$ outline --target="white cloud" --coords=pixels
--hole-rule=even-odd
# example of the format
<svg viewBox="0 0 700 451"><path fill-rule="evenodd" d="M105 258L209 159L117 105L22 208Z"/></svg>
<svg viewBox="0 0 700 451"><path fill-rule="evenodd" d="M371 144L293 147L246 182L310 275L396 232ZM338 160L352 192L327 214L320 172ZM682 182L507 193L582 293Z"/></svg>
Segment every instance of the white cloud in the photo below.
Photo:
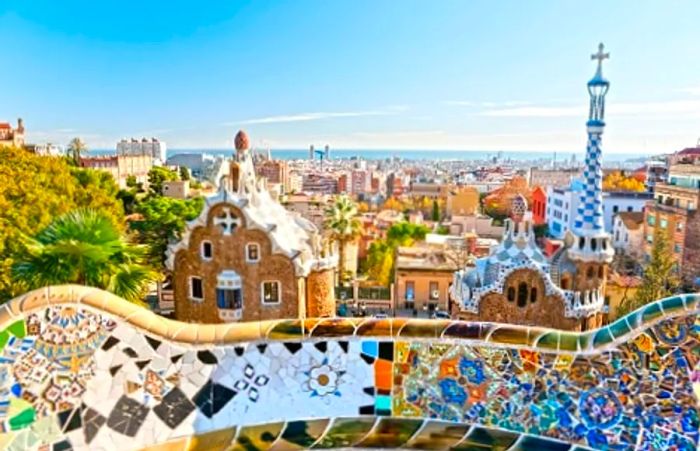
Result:
<svg viewBox="0 0 700 451"><path fill-rule="evenodd" d="M613 103L606 107L609 116L653 117L666 116L670 117L696 115L700 114L700 100L673 100L671 101L617 103ZM479 112L479 116L500 117L531 117L535 118L570 117L584 117L587 113L587 108L584 104L574 106L535 106L511 108L490 109Z"/></svg>
<svg viewBox="0 0 700 451"><path fill-rule="evenodd" d="M694 86L696 87L691 87L682 89L679 91L693 95L700 95L700 86Z"/></svg>
<svg viewBox="0 0 700 451"><path fill-rule="evenodd" d="M408 110L410 108L405 105L394 105L375 110L340 112L312 112L284 115L277 115L243 120L224 124L227 126L239 124L272 124L279 123L302 122L315 121L328 119L357 117L378 116L385 116L394 115Z"/></svg>
<svg viewBox="0 0 700 451"><path fill-rule="evenodd" d="M497 102L487 101L479 102L464 100L448 100L441 102L445 105L453 106L474 107L478 106L488 108L500 108L530 105L532 102L522 101L505 101Z"/></svg>

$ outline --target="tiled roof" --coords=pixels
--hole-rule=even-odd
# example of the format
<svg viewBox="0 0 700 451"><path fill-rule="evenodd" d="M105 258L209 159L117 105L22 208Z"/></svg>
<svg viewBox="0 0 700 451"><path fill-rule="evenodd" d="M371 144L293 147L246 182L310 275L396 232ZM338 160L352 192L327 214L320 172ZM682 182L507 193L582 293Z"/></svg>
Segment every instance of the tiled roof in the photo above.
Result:
<svg viewBox="0 0 700 451"><path fill-rule="evenodd" d="M639 229L642 225L644 217L644 212L622 212L617 214L628 230L635 230Z"/></svg>

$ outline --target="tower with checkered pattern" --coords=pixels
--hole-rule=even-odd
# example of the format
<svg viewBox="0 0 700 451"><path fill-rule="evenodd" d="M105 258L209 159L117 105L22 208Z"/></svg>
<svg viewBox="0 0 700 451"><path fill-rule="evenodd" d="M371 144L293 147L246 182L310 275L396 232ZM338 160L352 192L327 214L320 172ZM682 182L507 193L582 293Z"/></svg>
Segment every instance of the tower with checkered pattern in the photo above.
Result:
<svg viewBox="0 0 700 451"><path fill-rule="evenodd" d="M602 136L604 129L605 97L611 84L602 75L602 62L609 57L609 53L605 53L603 44L601 43L596 54L591 55L591 59L597 60L597 69L595 75L587 84L590 97L589 117L586 125L588 137L584 174L585 187L582 191L574 227L568 231L565 240L566 259L561 259L562 263L567 260L575 266L575 274L572 274L571 286L565 287L577 293L583 299L592 299L595 304L602 303L599 298L604 296L604 291L609 264L612 260L614 253L610 237L604 228L602 183L603 175L601 163L602 157ZM584 325L584 329L597 326L599 322L599 315L595 315L591 325Z"/></svg>

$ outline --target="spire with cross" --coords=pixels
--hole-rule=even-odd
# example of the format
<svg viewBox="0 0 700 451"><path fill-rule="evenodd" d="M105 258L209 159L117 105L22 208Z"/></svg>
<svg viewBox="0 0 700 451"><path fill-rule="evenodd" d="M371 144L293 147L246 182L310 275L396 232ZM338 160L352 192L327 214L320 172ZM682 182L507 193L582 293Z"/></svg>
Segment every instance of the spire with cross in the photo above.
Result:
<svg viewBox="0 0 700 451"><path fill-rule="evenodd" d="M610 53L605 53L604 50L604 44L600 43L598 47L598 52L594 54L591 55L591 60L598 60L598 64L597 73L598 74L602 77L602 63L604 59L609 59L610 57Z"/></svg>
<svg viewBox="0 0 700 451"><path fill-rule="evenodd" d="M569 256L589 261L608 262L612 259L612 248L609 237L604 228L602 182L603 178L602 163L602 136L605 125L604 116L605 96L609 88L609 83L602 75L602 61L609 58L609 53L604 52L604 47L601 43L596 54L591 55L591 59L598 61L597 71L587 85L590 97L590 110L587 124L588 140L586 152L585 165L583 174L585 186L581 193L574 225L571 231L576 238L576 245L569 249Z"/></svg>

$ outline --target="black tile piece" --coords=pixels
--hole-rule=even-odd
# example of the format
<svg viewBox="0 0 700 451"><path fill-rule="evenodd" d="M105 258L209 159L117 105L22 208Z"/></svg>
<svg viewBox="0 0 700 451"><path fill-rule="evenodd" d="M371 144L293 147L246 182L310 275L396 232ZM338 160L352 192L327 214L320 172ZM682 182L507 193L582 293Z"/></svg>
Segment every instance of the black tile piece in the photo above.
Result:
<svg viewBox="0 0 700 451"><path fill-rule="evenodd" d="M294 354L299 351L302 347L302 344L297 342L285 342L284 345L290 352L290 353Z"/></svg>
<svg viewBox="0 0 700 451"><path fill-rule="evenodd" d="M211 352L207 350L197 351L197 357L202 363L207 364L213 365L218 364L218 360L216 356Z"/></svg>
<svg viewBox="0 0 700 451"><path fill-rule="evenodd" d="M348 341L338 341L338 344L342 349L345 353L348 353L349 348L349 344Z"/></svg>
<svg viewBox="0 0 700 451"><path fill-rule="evenodd" d="M185 354L180 354L171 357L171 362L174 364L178 362L183 356Z"/></svg>
<svg viewBox="0 0 700 451"><path fill-rule="evenodd" d="M67 439L53 444L52 447L52 451L68 451L73 449L73 448L69 441Z"/></svg>
<svg viewBox="0 0 700 451"><path fill-rule="evenodd" d="M195 406L178 387L175 387L166 394L160 404L153 408L154 413L167 425L172 429L176 428L195 408Z"/></svg>
<svg viewBox="0 0 700 451"><path fill-rule="evenodd" d="M370 356L363 353L362 352L361 357L367 364L373 364L375 360L375 358Z"/></svg>
<svg viewBox="0 0 700 451"><path fill-rule="evenodd" d="M151 361L151 359L147 359L147 360L136 361L135 364L140 370L141 370L147 366Z"/></svg>
<svg viewBox="0 0 700 451"><path fill-rule="evenodd" d="M147 415L150 409L142 404L124 395L122 395L110 414L107 422L107 426L116 431L126 436L133 437L137 434Z"/></svg>
<svg viewBox="0 0 700 451"><path fill-rule="evenodd" d="M136 351L130 347L127 347L122 350L128 357L134 358L138 357L138 355Z"/></svg>
<svg viewBox="0 0 700 451"><path fill-rule="evenodd" d="M145 337L147 341L152 348L153 350L157 350L158 346L159 347L162 342L147 335L145 335Z"/></svg>
<svg viewBox="0 0 700 451"><path fill-rule="evenodd" d="M89 444L94 438L97 434L99 430L106 422L106 418L93 409L83 406L83 412L82 416L83 424L83 431L86 443Z"/></svg>
<svg viewBox="0 0 700 451"><path fill-rule="evenodd" d="M242 357L245 352L245 348L241 346L237 346L235 347L234 348L234 352L235 352L237 356Z"/></svg>
<svg viewBox="0 0 700 451"><path fill-rule="evenodd" d="M106 351L110 349L120 341L120 340L112 336L109 336L105 341L101 349Z"/></svg>
<svg viewBox="0 0 700 451"><path fill-rule="evenodd" d="M374 405L370 405L368 406L361 406L359 410L359 414L362 415L374 415L375 413L375 407Z"/></svg>
<svg viewBox="0 0 700 451"><path fill-rule="evenodd" d="M315 347L320 351L324 353L328 352L327 351L327 342L323 341L322 341L314 344Z"/></svg>
<svg viewBox="0 0 700 451"><path fill-rule="evenodd" d="M379 347L378 358L386 360L393 361L393 342L379 342Z"/></svg>
<svg viewBox="0 0 700 451"><path fill-rule="evenodd" d="M257 347L260 353L260 354L264 354L266 350L268 345L265 343L260 343L262 344L258 344Z"/></svg>
<svg viewBox="0 0 700 451"><path fill-rule="evenodd" d="M194 403L204 415L210 418L221 410L237 393L237 392L217 383L213 383L210 379L201 390L197 393L193 399Z"/></svg>
<svg viewBox="0 0 700 451"><path fill-rule="evenodd" d="M112 376L114 377L118 371L122 368L123 365L115 365L117 366L110 367L109 371Z"/></svg>
<svg viewBox="0 0 700 451"><path fill-rule="evenodd" d="M375 387L365 387L364 389L363 387L363 392L371 396L374 396L375 394Z"/></svg>
<svg viewBox="0 0 700 451"><path fill-rule="evenodd" d="M58 418L61 429L64 433L72 431L81 427L82 425L80 408L63 411L58 413Z"/></svg>

